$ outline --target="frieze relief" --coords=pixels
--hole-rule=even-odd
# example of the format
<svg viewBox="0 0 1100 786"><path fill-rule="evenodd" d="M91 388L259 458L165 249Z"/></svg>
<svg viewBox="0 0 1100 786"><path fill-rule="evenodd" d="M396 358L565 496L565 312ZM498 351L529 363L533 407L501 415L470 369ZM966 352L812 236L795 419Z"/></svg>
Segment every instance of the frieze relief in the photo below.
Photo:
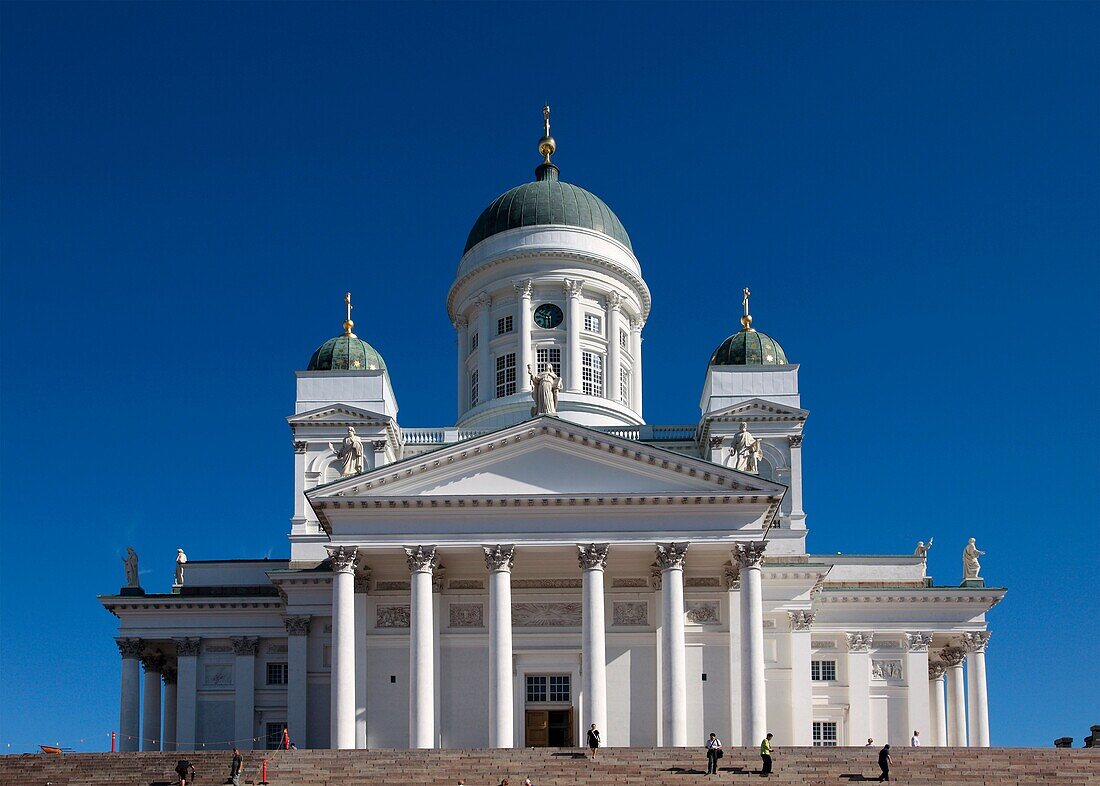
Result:
<svg viewBox="0 0 1100 786"><path fill-rule="evenodd" d="M512 603L512 621L514 626L521 627L577 627L581 626L582 604L575 602L548 602L544 603Z"/></svg>
<svg viewBox="0 0 1100 786"><path fill-rule="evenodd" d="M233 651L232 645L223 645L207 644L203 650L205 654L216 654L229 653Z"/></svg>
<svg viewBox="0 0 1100 786"><path fill-rule="evenodd" d="M205 666L204 671L204 685L214 687L229 687L233 685L233 664L210 664Z"/></svg>
<svg viewBox="0 0 1100 786"><path fill-rule="evenodd" d="M613 602L613 626L648 626L648 604L644 602Z"/></svg>
<svg viewBox="0 0 1100 786"><path fill-rule="evenodd" d="M408 628L410 625L410 607L406 605L381 605L376 608L376 628Z"/></svg>
<svg viewBox="0 0 1100 786"><path fill-rule="evenodd" d="M406 591L410 590L410 581L379 581L375 583L375 589L378 591Z"/></svg>
<svg viewBox="0 0 1100 786"><path fill-rule="evenodd" d="M582 578L558 578L556 579L513 579L511 583L512 588L517 589L570 589L581 588L583 584Z"/></svg>
<svg viewBox="0 0 1100 786"><path fill-rule="evenodd" d="M689 577L685 579L684 584L686 588L716 588L721 586L720 580L716 577Z"/></svg>
<svg viewBox="0 0 1100 786"><path fill-rule="evenodd" d="M811 640L811 649L836 649L837 646L835 641L827 640Z"/></svg>
<svg viewBox="0 0 1100 786"><path fill-rule="evenodd" d="M878 660L872 659L871 668L871 677L875 680L903 680L902 662L899 660Z"/></svg>
<svg viewBox="0 0 1100 786"><path fill-rule="evenodd" d="M482 580L466 579L453 579L449 581L449 589L456 590L484 589L484 584Z"/></svg>
<svg viewBox="0 0 1100 786"><path fill-rule="evenodd" d="M685 604L687 621L693 624L708 626L720 624L719 613L719 603L716 601L689 601Z"/></svg>
<svg viewBox="0 0 1100 786"><path fill-rule="evenodd" d="M267 654L284 654L288 653L288 646L284 644L270 644L266 649Z"/></svg>
<svg viewBox="0 0 1100 786"><path fill-rule="evenodd" d="M640 588L644 589L649 587L647 579L639 577L627 577L625 578L614 578L612 581L612 588Z"/></svg>
<svg viewBox="0 0 1100 786"><path fill-rule="evenodd" d="M483 607L481 603L451 603L449 607L449 628L484 628Z"/></svg>

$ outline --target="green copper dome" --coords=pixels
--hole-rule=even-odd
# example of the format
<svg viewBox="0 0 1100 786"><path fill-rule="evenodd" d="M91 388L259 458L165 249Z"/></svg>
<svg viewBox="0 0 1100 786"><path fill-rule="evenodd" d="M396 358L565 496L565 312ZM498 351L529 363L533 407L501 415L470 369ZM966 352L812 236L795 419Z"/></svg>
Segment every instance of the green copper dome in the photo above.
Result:
<svg viewBox="0 0 1100 786"><path fill-rule="evenodd" d="M315 351L310 359L307 369L309 371L386 370L384 360L373 347L353 334L344 334L328 340Z"/></svg>
<svg viewBox="0 0 1100 786"><path fill-rule="evenodd" d="M714 352L710 360L710 365L787 365L789 361L779 343L768 335L750 328L743 329L726 339Z"/></svg>
<svg viewBox="0 0 1100 786"><path fill-rule="evenodd" d="M631 242L623 225L611 209L599 198L582 188L558 180L558 169L554 164L544 163L535 170L538 180L515 187L498 197L484 210L471 229L465 246L464 254L487 237L516 228L547 225L564 225L594 230L609 236L632 250Z"/></svg>

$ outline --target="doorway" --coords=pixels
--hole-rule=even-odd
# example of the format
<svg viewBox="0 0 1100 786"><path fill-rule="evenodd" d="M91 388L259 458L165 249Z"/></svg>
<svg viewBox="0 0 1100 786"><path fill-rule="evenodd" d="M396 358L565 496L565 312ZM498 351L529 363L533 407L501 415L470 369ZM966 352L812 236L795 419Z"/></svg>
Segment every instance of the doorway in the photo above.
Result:
<svg viewBox="0 0 1100 786"><path fill-rule="evenodd" d="M574 747L573 736L573 711L571 707L567 709L541 710L526 710L525 737L525 747L552 747L557 748Z"/></svg>

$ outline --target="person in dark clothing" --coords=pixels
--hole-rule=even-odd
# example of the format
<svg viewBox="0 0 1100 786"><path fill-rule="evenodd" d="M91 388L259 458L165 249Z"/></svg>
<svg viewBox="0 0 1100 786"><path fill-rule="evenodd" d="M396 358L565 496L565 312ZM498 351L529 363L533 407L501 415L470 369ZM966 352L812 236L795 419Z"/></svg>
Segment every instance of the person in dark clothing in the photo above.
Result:
<svg viewBox="0 0 1100 786"><path fill-rule="evenodd" d="M596 757L598 749L600 746L600 734L595 723L593 723L587 734L587 743L593 758Z"/></svg>
<svg viewBox="0 0 1100 786"><path fill-rule="evenodd" d="M238 748L234 747L230 773L230 780L233 786L240 786L240 778L243 767L243 758Z"/></svg>
<svg viewBox="0 0 1100 786"><path fill-rule="evenodd" d="M194 766L187 760L178 760L175 771L179 779L179 786L186 786L194 782Z"/></svg>
<svg viewBox="0 0 1100 786"><path fill-rule="evenodd" d="M879 781L889 781L889 767L891 762L890 749L890 745L886 744L881 750L879 754L878 761L881 772Z"/></svg>
<svg viewBox="0 0 1100 786"><path fill-rule="evenodd" d="M708 763L707 775L712 774L717 774L717 761L723 755L722 750L722 745L716 734L712 732L705 744Z"/></svg>
<svg viewBox="0 0 1100 786"><path fill-rule="evenodd" d="M766 737L762 740L760 748L760 753L762 761L761 777L769 777L772 770L772 746L771 741L773 737L773 733L767 733Z"/></svg>

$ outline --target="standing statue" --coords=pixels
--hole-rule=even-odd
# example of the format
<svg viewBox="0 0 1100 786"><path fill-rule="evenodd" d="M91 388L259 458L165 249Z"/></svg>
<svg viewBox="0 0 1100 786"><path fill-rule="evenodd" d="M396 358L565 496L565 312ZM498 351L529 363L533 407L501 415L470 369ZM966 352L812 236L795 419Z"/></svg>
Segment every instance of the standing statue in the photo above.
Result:
<svg viewBox="0 0 1100 786"><path fill-rule="evenodd" d="M980 566L978 557L985 555L985 552L978 549L975 544L975 538L970 538L966 547L963 553L963 560L964 580L975 580L979 579Z"/></svg>
<svg viewBox="0 0 1100 786"><path fill-rule="evenodd" d="M762 457L762 443L749 432L747 422L741 422L739 431L735 438L729 455L733 460L733 468L738 471L754 474L758 474L759 462Z"/></svg>
<svg viewBox="0 0 1100 786"><path fill-rule="evenodd" d="M922 541L918 541L917 547L914 552L914 556L920 557L923 561L927 559L927 555L933 544L934 538L930 538L927 545Z"/></svg>
<svg viewBox="0 0 1100 786"><path fill-rule="evenodd" d="M340 473L344 476L351 476L363 473L365 457L364 448L362 440L356 433L354 427L349 426L347 435L344 439L340 448L335 448L332 443L328 443L329 450L339 459L344 462Z"/></svg>
<svg viewBox="0 0 1100 786"><path fill-rule="evenodd" d="M532 388L532 396L535 402L535 406L532 410L532 416L543 415L557 415L558 394L562 387L561 378L553 372L553 366L546 362L544 371L540 374L533 373L530 363L527 368Z"/></svg>
<svg viewBox="0 0 1100 786"><path fill-rule="evenodd" d="M122 559L124 566L127 584L127 587L140 589L139 573L138 566L138 556L132 547L127 546L127 555Z"/></svg>
<svg viewBox="0 0 1100 786"><path fill-rule="evenodd" d="M187 558L182 548L178 548L175 566L175 577L174 582L175 586L182 586L184 583L184 566L187 562Z"/></svg>

